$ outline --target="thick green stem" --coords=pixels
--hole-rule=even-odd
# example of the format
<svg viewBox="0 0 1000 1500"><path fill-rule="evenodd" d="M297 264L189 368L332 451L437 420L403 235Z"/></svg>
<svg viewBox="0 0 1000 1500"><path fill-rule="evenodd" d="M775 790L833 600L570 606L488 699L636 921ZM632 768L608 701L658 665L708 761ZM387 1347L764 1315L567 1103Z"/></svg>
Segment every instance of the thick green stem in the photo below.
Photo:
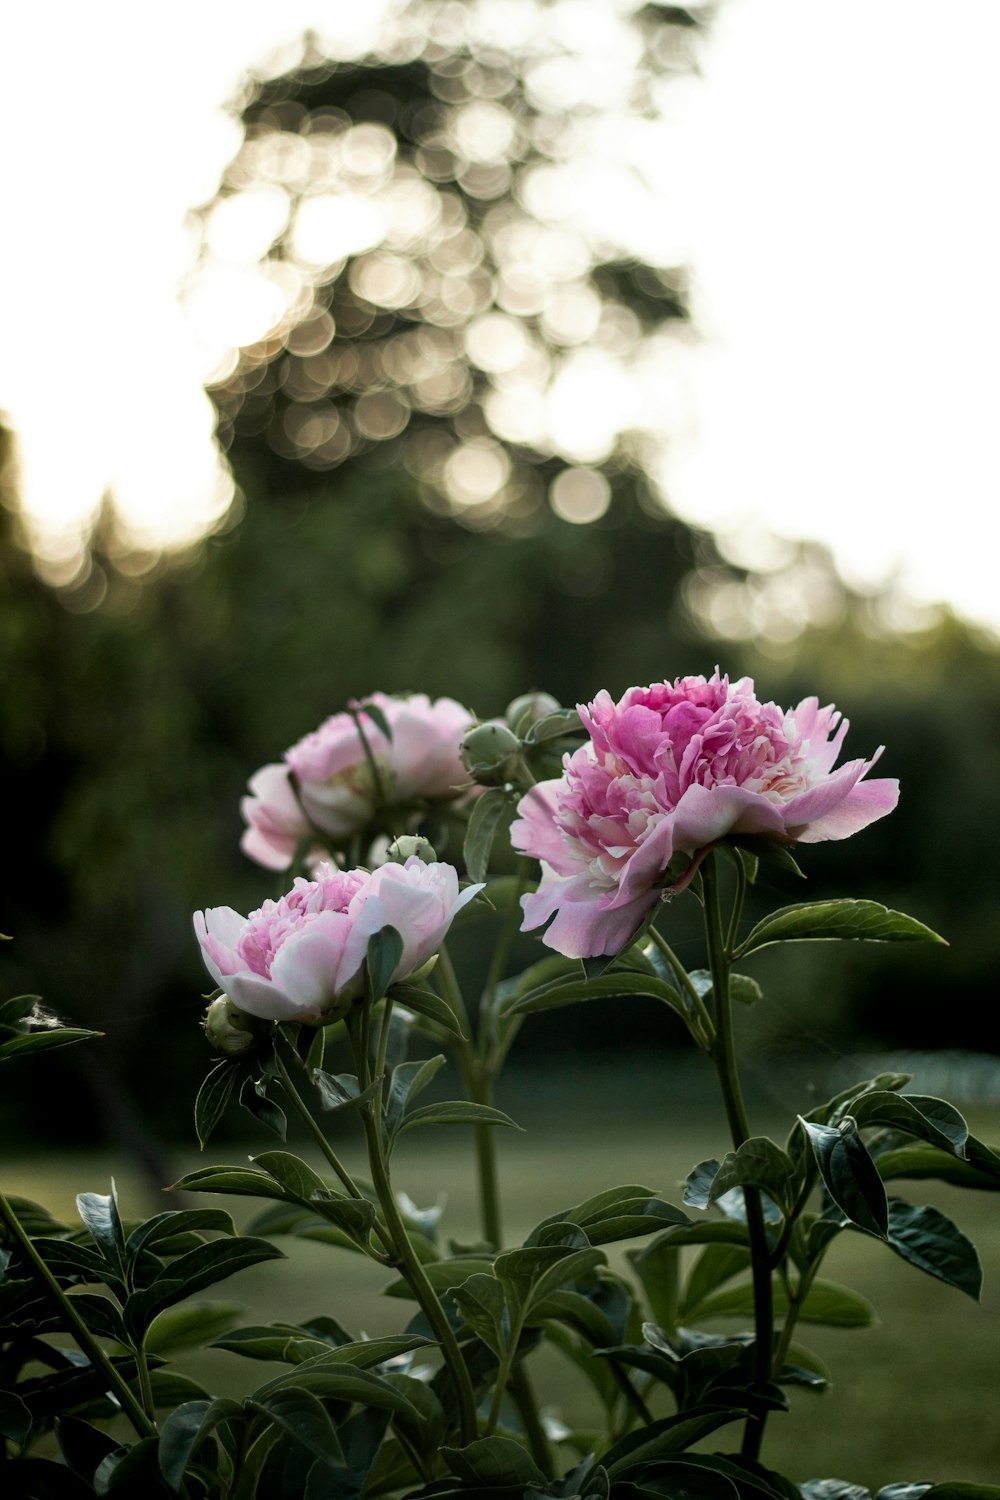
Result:
<svg viewBox="0 0 1000 1500"><path fill-rule="evenodd" d="M350 1196L356 1199L362 1199L363 1195L333 1150L295 1086L290 1074L281 1056L275 1048L275 1059L288 1099L304 1124L313 1140Z"/></svg>
<svg viewBox="0 0 1000 1500"><path fill-rule="evenodd" d="M461 1442L465 1445L475 1440L477 1433L475 1397L468 1370L447 1316L411 1244L393 1192L382 1134L381 1111L381 1092L379 1088L372 1100L360 1109L372 1179L385 1222L395 1261L408 1282L418 1303L440 1344L444 1361L452 1380L458 1405ZM348 1018L348 1030L362 1091L371 1083L367 1048L367 1028L353 1012Z"/></svg>
<svg viewBox="0 0 1000 1500"><path fill-rule="evenodd" d="M702 867L705 897L705 927L715 1006L716 1035L712 1054L720 1084L734 1148L738 1149L751 1134L740 1084L735 1049L730 981L731 956L723 932L715 857L710 853ZM760 1190L752 1187L743 1187L751 1252L755 1319L755 1384L762 1390L771 1379L774 1338L772 1271ZM743 1455L755 1459L759 1456L767 1415L766 1408L754 1412L746 1421L742 1449Z"/></svg>
<svg viewBox="0 0 1000 1500"><path fill-rule="evenodd" d="M71 1299L60 1286L22 1227L5 1196L0 1192L0 1216L12 1238L17 1242L29 1263L33 1274L45 1292L58 1307L80 1349L95 1367L99 1368L139 1437L157 1436L156 1425L136 1401L130 1389L104 1350L91 1333L74 1307ZM137 1361L141 1372L142 1359Z"/></svg>

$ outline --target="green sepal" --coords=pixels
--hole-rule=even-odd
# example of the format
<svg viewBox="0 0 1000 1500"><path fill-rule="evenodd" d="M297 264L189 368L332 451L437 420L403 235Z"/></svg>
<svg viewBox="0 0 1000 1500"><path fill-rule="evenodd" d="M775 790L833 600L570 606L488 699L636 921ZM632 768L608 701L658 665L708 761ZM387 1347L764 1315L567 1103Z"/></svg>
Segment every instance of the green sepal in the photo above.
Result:
<svg viewBox="0 0 1000 1500"><path fill-rule="evenodd" d="M574 708L560 708L549 713L538 719L530 726L522 737L525 745L532 746L569 734L583 733L584 729L578 711Z"/></svg>
<svg viewBox="0 0 1000 1500"><path fill-rule="evenodd" d="M734 956L737 960L772 943L788 941L824 940L909 941L944 943L944 939L917 920L873 901L844 899L793 905L773 912L756 925L735 951Z"/></svg>

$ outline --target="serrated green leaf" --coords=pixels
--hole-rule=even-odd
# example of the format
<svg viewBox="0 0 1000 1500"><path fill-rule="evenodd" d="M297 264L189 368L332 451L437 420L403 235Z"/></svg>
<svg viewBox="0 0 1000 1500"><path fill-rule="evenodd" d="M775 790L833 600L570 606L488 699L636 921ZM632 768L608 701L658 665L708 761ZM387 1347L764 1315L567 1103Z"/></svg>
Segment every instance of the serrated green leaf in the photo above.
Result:
<svg viewBox="0 0 1000 1500"><path fill-rule="evenodd" d="M896 1198L889 1201L888 1242L891 1248L905 1260L924 1272L957 1288L978 1301L982 1287L982 1268L974 1246L949 1218L933 1207L911 1205Z"/></svg>
<svg viewBox="0 0 1000 1500"><path fill-rule="evenodd" d="M904 941L944 943L944 939L916 919L868 900L835 900L816 903L804 903L780 909L758 923L734 953L737 960L772 943L788 941L823 940Z"/></svg>
<svg viewBox="0 0 1000 1500"><path fill-rule="evenodd" d="M857 1227L882 1239L886 1238L888 1213L884 1187L876 1166L862 1141L853 1117L846 1114L835 1128L799 1119L812 1147L815 1159L829 1196L849 1221Z"/></svg>
<svg viewBox="0 0 1000 1500"><path fill-rule="evenodd" d="M503 787L495 787L482 792L474 801L470 815L464 842L464 858L469 879L475 883L486 880L494 839L504 820L512 814L513 802Z"/></svg>

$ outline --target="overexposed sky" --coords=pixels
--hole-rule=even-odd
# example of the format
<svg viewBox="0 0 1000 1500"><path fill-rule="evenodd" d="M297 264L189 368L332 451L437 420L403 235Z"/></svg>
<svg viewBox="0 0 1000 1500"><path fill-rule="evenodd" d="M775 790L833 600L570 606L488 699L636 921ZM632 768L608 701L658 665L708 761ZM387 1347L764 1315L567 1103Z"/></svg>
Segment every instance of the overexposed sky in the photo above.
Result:
<svg viewBox="0 0 1000 1500"><path fill-rule="evenodd" d="M919 599L942 599L1000 632L1000 595L993 576L1000 461L994 433L1000 386L1000 222L995 189L1000 97L992 76L1000 49L1000 7L992 0L874 0L852 11L827 0L724 0L699 84L680 84L661 132L643 136L641 167L667 194L670 247L692 260L703 343L663 383L686 412L661 478L681 514L749 536L758 525L829 541L851 579L876 581L895 569ZM212 358L180 311L174 288L191 261L184 211L210 196L239 136L220 108L244 68L312 22L328 30L373 25L377 7L334 0L180 0L160 15L114 0L83 7L64 3L8 8L0 22L3 223L0 289L0 403L20 435L24 498L50 577L72 569L82 527L110 488L138 539L180 545L228 504L229 487L214 458L211 406L200 385Z"/></svg>

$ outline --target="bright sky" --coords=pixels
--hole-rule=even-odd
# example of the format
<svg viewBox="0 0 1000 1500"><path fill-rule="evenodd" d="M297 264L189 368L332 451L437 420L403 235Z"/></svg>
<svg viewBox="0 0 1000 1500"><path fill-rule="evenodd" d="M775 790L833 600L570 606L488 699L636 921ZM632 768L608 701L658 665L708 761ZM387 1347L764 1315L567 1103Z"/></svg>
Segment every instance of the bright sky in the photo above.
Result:
<svg viewBox="0 0 1000 1500"><path fill-rule="evenodd" d="M1000 449L994 438L1000 386L1000 222L995 189L1000 97L992 75L1000 52L1000 7L992 0L873 0L849 14L832 0L725 0L699 85L681 85L660 140L645 140L643 167L669 189L671 244L694 263L703 344L671 375L688 430L662 476L683 515L752 537L762 520L781 533L827 539L851 578L873 581L896 569L919 599L944 599L1000 632L1000 592L995 585ZM211 406L200 385L214 352L198 344L174 294L192 252L182 224L186 209L210 196L239 137L219 108L244 68L311 23L371 26L377 8L316 0L181 0L157 15L120 0L9 7L0 22L6 79L0 98L6 203L1 290L0 401L21 439L22 486L37 545L52 578L71 570L82 528L109 487L139 541L181 544L227 507L231 491L215 460Z"/></svg>

